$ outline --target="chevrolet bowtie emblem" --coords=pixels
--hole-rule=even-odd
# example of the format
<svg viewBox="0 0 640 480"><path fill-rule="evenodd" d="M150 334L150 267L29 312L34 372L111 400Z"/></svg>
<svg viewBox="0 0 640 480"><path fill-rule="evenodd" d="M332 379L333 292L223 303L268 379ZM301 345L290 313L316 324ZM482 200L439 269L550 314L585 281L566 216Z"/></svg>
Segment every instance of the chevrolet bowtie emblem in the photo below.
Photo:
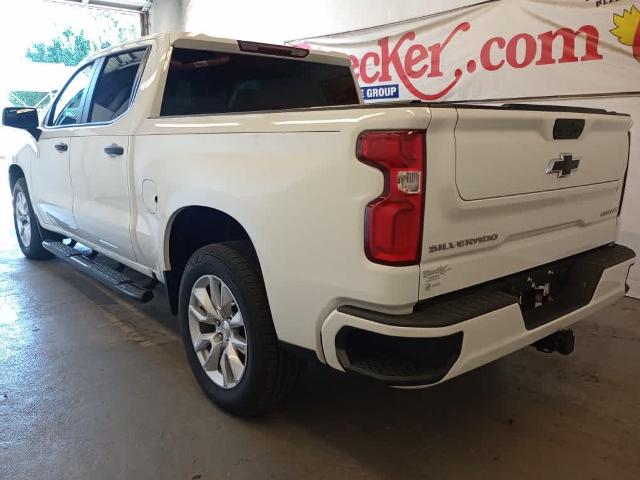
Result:
<svg viewBox="0 0 640 480"><path fill-rule="evenodd" d="M559 178L564 177L570 175L573 171L578 169L580 163L580 159L573 157L573 155L569 153L560 154L560 159L552 159L550 162L546 172L547 174L551 174L556 173Z"/></svg>

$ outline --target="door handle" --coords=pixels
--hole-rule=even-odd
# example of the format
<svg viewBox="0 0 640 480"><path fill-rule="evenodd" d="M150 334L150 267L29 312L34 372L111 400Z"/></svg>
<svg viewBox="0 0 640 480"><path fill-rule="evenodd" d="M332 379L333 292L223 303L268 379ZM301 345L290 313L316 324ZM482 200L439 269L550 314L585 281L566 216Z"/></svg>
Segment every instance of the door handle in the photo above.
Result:
<svg viewBox="0 0 640 480"><path fill-rule="evenodd" d="M116 144L111 145L104 148L105 153L112 157L119 156L123 155L124 151L124 148Z"/></svg>
<svg viewBox="0 0 640 480"><path fill-rule="evenodd" d="M66 152L68 149L68 145L65 143L59 143L54 145L55 149L59 152Z"/></svg>

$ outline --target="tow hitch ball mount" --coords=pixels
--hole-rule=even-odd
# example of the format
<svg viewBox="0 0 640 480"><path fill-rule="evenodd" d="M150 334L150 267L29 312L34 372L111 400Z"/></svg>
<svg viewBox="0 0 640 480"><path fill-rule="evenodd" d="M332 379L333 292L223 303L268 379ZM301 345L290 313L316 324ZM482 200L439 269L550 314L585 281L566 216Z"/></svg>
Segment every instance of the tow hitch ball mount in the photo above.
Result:
<svg viewBox="0 0 640 480"><path fill-rule="evenodd" d="M557 352L563 355L568 355L572 353L574 349L575 337L572 330L560 330L536 342L532 345L539 351L546 353L552 353Z"/></svg>

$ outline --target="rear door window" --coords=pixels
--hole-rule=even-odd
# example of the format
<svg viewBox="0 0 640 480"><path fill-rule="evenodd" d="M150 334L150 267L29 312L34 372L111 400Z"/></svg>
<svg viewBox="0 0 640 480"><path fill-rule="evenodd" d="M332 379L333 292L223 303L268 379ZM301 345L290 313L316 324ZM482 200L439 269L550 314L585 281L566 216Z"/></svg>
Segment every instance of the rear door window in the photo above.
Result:
<svg viewBox="0 0 640 480"><path fill-rule="evenodd" d="M246 54L222 53L209 51L175 48L172 55L160 115L165 116L280 110L298 108L357 104L359 100L354 80L349 67L284 58Z"/></svg>
<svg viewBox="0 0 640 480"><path fill-rule="evenodd" d="M105 58L90 104L88 120L89 123L99 123L110 122L121 116L128 108L133 98L136 80L148 49L144 48L112 55Z"/></svg>

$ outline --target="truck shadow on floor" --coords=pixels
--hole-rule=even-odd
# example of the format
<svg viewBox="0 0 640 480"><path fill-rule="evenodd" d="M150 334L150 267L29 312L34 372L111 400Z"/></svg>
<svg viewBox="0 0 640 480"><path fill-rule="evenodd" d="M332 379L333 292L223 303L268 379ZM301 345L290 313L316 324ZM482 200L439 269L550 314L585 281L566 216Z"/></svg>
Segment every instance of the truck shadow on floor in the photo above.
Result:
<svg viewBox="0 0 640 480"><path fill-rule="evenodd" d="M383 478L415 478L417 474L440 479L442 462L451 461L452 451L459 450L466 462L491 464L510 451L509 445L521 435L519 420L525 403L542 400L533 410L561 408L560 401L548 403L531 391L523 391L519 383L511 384L512 373L508 359L481 368L438 386L423 390L403 390L388 388L365 379L335 372L317 364L309 366L298 388L278 412L264 419L262 427L273 433L273 425L293 422L331 449L340 450ZM487 442L487 436L493 436L492 442Z"/></svg>

